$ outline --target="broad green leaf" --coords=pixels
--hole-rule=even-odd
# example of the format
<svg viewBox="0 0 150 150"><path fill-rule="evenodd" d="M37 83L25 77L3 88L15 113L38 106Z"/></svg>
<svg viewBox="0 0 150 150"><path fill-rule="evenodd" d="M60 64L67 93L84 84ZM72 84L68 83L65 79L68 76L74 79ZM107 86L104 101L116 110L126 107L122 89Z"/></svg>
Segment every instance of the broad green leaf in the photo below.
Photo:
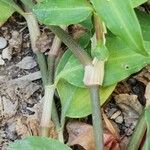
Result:
<svg viewBox="0 0 150 150"><path fill-rule="evenodd" d="M133 8L134 8L146 2L147 1L149 0L131 0Z"/></svg>
<svg viewBox="0 0 150 150"><path fill-rule="evenodd" d="M142 69L142 68L148 64L150 64L150 57L146 57L137 53L136 53L133 51L130 50L132 49L128 47L119 39L114 37L112 38L107 38L107 45L106 45L109 50L110 54L108 61L106 62L105 71L105 76L103 86L108 86L116 83L124 79L133 73L137 72ZM69 57L68 61L64 67L64 68L56 77L56 81L57 81L62 78L64 79L71 84L80 87L84 87L83 78L83 67L77 59L73 56L73 55ZM145 42L145 46L149 52L150 54L150 42Z"/></svg>
<svg viewBox="0 0 150 150"><path fill-rule="evenodd" d="M73 118L79 118L84 117L90 114L91 114L91 109L90 94L88 89L86 88L81 88L74 86L63 80L60 80L58 84L57 85L58 94L59 94L61 100L63 115L63 117L66 116ZM102 87L100 91L101 99L100 98L101 105L105 103L107 99L113 91L116 85L114 85L107 87L103 88Z"/></svg>
<svg viewBox="0 0 150 150"><path fill-rule="evenodd" d="M57 140L44 137L40 137L32 136L33 137L28 137L22 140L19 140L14 143L13 143L9 145L8 150L70 150L72 149L67 146L63 144Z"/></svg>
<svg viewBox="0 0 150 150"><path fill-rule="evenodd" d="M1 13L0 18L0 26L2 26L7 20L14 12L15 10L11 7L9 6L11 5L8 5L1 0L0 1L0 15Z"/></svg>
<svg viewBox="0 0 150 150"><path fill-rule="evenodd" d="M136 10L136 13L140 23L142 29L143 37L145 41L150 41L150 14L148 14L144 12L142 12L138 10Z"/></svg>
<svg viewBox="0 0 150 150"><path fill-rule="evenodd" d="M45 24L50 25L66 25L73 24L81 22L87 18L92 13L92 9L89 3L85 0L48 0L43 2L42 2L38 4L34 7L33 11L37 16L40 21Z"/></svg>
<svg viewBox="0 0 150 150"><path fill-rule="evenodd" d="M23 11L16 3L16 2L13 1L15 0L0 0L1 2L8 6L9 10L11 8L12 10L13 8L15 12L16 11L22 15L24 16L24 12Z"/></svg>
<svg viewBox="0 0 150 150"><path fill-rule="evenodd" d="M146 2L147 1L149 0L131 0L133 8L134 8Z"/></svg>
<svg viewBox="0 0 150 150"><path fill-rule="evenodd" d="M137 52L142 54L147 55L147 53L144 47L141 29L137 18L134 11L130 0L124 0L126 1L120 0L91 0L92 3L98 15L100 16L112 33L118 36L131 47L131 50L133 50Z"/></svg>

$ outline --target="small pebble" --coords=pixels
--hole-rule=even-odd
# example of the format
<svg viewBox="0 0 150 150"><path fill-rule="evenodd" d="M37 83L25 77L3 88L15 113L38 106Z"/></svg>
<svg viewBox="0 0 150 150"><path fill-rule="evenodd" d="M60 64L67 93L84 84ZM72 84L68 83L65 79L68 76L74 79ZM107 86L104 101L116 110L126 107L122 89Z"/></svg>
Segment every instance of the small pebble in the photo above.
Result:
<svg viewBox="0 0 150 150"><path fill-rule="evenodd" d="M116 111L111 117L110 119L116 119L121 113L121 111Z"/></svg>
<svg viewBox="0 0 150 150"><path fill-rule="evenodd" d="M4 49L7 45L7 42L5 38L1 37L0 38L0 49Z"/></svg>
<svg viewBox="0 0 150 150"><path fill-rule="evenodd" d="M8 48L10 47L5 47L7 48L3 49L2 54L2 58L5 59L11 60L12 56L12 50Z"/></svg>
<svg viewBox="0 0 150 150"><path fill-rule="evenodd" d="M118 116L115 120L116 123L122 124L123 122L123 117L122 116Z"/></svg>
<svg viewBox="0 0 150 150"><path fill-rule="evenodd" d="M118 110L116 108L112 108L108 110L107 115L109 118Z"/></svg>

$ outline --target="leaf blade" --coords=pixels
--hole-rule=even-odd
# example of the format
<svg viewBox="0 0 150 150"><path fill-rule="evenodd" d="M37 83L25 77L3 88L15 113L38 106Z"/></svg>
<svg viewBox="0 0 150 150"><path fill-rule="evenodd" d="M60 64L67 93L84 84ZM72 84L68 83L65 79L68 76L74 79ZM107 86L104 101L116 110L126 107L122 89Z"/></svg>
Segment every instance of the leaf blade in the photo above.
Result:
<svg viewBox="0 0 150 150"><path fill-rule="evenodd" d="M78 1L74 0L58 0L52 1L54 0L49 0L42 3L37 4L34 8L33 11L37 16L39 20L45 24L50 25L66 25L78 23L86 19L91 14L92 10L92 9L89 4L88 4L86 0L82 0Z"/></svg>
<svg viewBox="0 0 150 150"><path fill-rule="evenodd" d="M106 24L106 25L114 34L118 36L124 41L132 48L134 48L135 51L142 54L147 55L147 53L144 47L141 29L136 16L132 7L130 0L123 1L121 0L91 0L92 3L95 9L98 14ZM134 27L133 25L134 23Z"/></svg>
<svg viewBox="0 0 150 150"><path fill-rule="evenodd" d="M61 143L57 140L52 139L44 137L42 137L30 136L32 137L28 137L22 140L19 140L14 143L13 143L9 145L8 150L35 150L48 149L55 150L53 149L62 150L71 150L70 148L65 145Z"/></svg>
<svg viewBox="0 0 150 150"><path fill-rule="evenodd" d="M62 108L66 107L66 103L68 103L68 99L70 99L70 104L67 109L65 108L66 113L65 113L67 117L76 118L80 118L88 116L90 113L91 115L91 105L90 94L87 88L81 88L74 86L70 84L64 80L60 80L58 84L57 85L57 90L61 100ZM113 86L103 88L102 87L100 91L101 97L100 102L101 100L101 105L103 105L114 89L116 85L111 85ZM71 97L70 98L70 93L72 93ZM70 92L71 91L73 92Z"/></svg>

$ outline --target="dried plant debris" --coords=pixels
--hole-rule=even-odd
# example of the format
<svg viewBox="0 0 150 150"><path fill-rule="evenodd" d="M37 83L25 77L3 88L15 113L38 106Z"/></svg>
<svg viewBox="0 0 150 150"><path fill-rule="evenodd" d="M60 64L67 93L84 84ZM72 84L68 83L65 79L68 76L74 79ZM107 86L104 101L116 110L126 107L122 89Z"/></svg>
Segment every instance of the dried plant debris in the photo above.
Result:
<svg viewBox="0 0 150 150"><path fill-rule="evenodd" d="M142 112L143 108L143 107L140 103L137 98L138 98L137 95L132 94L128 95L130 94L120 94L115 96L115 100L118 104L123 103L131 107L140 114Z"/></svg>
<svg viewBox="0 0 150 150"><path fill-rule="evenodd" d="M13 54L17 53L21 51L22 43L22 33L18 33L20 32L14 30L13 32L12 30L11 36L12 36L10 40L9 38L9 48L13 50Z"/></svg>
<svg viewBox="0 0 150 150"><path fill-rule="evenodd" d="M83 122L76 121L72 121L67 124L67 130L69 134L68 144L71 146L72 146L78 145L82 147L86 150L95 150L95 147L93 133L93 127L90 125ZM104 131L104 145L106 150L120 150L119 143L117 138L115 134L111 133L106 127ZM115 130L114 127L113 129ZM110 127L109 125L108 127Z"/></svg>
<svg viewBox="0 0 150 150"><path fill-rule="evenodd" d="M67 130L69 134L69 138L68 143L70 146L78 145L82 146L85 150L94 150L95 148L94 143L93 130L92 126L82 122L74 121L73 122L69 122L67 125Z"/></svg>
<svg viewBox="0 0 150 150"><path fill-rule="evenodd" d="M50 39L50 35L49 37L44 31L42 34L38 39L36 45L38 49L42 52L47 52L45 51L50 50L52 42L52 36Z"/></svg>
<svg viewBox="0 0 150 150"><path fill-rule="evenodd" d="M33 57L29 56L24 57L18 64L15 65L18 67L22 69L28 69L26 70L31 69L37 66L37 64L35 60L34 61Z"/></svg>

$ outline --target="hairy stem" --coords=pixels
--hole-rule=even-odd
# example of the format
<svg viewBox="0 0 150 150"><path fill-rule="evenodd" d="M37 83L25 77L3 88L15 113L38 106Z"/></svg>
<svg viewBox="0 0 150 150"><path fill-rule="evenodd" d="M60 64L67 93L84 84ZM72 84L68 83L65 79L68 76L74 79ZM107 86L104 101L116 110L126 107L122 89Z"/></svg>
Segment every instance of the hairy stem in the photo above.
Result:
<svg viewBox="0 0 150 150"><path fill-rule="evenodd" d="M50 85L46 86L45 85L45 90L44 101L43 110L41 120L40 127L41 125L41 135L44 136L50 137L49 136L50 125L51 119L51 113L53 100L53 96L55 91L55 87L53 86L48 86Z"/></svg>
<svg viewBox="0 0 150 150"><path fill-rule="evenodd" d="M64 31L64 30L57 26L49 26L52 32L54 32L63 42L63 43L67 45L74 54L84 66L90 64L91 64L91 59L88 55L79 45L79 44L74 41L71 36L68 35L67 32Z"/></svg>
<svg viewBox="0 0 150 150"><path fill-rule="evenodd" d="M95 140L95 144L96 150L102 150L104 149L103 142L104 144L103 139L103 130L101 111L100 103L99 92L99 86L93 86L89 87L90 89L91 100L93 101L91 101L92 107L92 119L93 123L94 135L96 137Z"/></svg>

